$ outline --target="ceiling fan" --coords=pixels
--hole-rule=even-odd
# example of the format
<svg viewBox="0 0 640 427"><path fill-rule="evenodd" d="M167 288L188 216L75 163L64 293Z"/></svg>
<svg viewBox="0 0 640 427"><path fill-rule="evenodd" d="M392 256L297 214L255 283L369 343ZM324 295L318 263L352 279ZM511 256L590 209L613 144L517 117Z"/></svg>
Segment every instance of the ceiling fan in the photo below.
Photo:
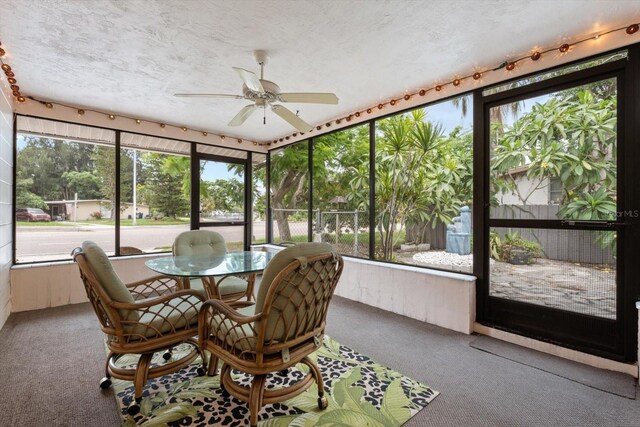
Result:
<svg viewBox="0 0 640 427"><path fill-rule="evenodd" d="M260 67L260 78L253 72L237 67L233 67L244 82L242 89L243 95L200 93L175 93L175 97L218 98L247 99L254 103L244 107L227 125L232 126L241 126L255 110L261 107L265 110L268 105L273 112L289 123L300 132L307 132L311 130L312 126L300 118L294 113L282 105L274 104L276 102L310 103L321 104L338 104L338 97L333 93L281 93L279 86L275 83L264 79L264 67L267 61L266 51L258 50L253 52L255 58ZM266 115L263 120L266 124Z"/></svg>

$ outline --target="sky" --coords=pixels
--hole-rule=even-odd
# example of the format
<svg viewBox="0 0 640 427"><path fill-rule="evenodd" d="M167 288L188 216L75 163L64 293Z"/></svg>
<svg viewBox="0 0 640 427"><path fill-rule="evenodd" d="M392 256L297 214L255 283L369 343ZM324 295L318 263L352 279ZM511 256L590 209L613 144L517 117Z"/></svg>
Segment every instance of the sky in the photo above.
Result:
<svg viewBox="0 0 640 427"><path fill-rule="evenodd" d="M461 126L465 129L469 130L472 128L473 116L473 102L471 98L469 98L468 110L466 116L462 116L462 111L454 106L452 101L447 101L426 107L425 110L427 113L427 119L431 122L442 123L444 135L448 135L456 126Z"/></svg>
<svg viewBox="0 0 640 427"><path fill-rule="evenodd" d="M202 172L202 179L206 181L213 181L219 179L229 179L234 178L243 181L243 175L239 176L232 171L228 171L227 167L228 163L206 160L205 163L204 169Z"/></svg>

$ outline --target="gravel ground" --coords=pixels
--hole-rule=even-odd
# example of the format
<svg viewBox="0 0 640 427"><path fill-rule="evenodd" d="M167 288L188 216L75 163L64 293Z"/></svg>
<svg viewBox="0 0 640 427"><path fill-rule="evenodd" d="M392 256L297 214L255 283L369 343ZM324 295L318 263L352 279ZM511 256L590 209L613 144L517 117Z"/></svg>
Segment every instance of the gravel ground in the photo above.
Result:
<svg viewBox="0 0 640 427"><path fill-rule="evenodd" d="M517 265L491 260L491 278L490 295L497 297L551 307L606 318L615 318L616 308L616 272L614 266L585 264L538 258L530 265ZM436 250L425 252L396 252L397 259L405 263L461 272L472 273L473 255L459 255Z"/></svg>

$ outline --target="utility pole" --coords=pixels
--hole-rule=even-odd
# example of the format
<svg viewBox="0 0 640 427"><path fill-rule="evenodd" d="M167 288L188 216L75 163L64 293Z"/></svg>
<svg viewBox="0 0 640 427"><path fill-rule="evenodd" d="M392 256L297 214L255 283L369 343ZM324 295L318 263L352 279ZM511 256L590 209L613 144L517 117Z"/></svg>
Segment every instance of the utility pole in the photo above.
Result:
<svg viewBox="0 0 640 427"><path fill-rule="evenodd" d="M137 193L136 189L137 185L137 150L134 149L133 152L133 207L132 205L133 214L132 225L137 225Z"/></svg>

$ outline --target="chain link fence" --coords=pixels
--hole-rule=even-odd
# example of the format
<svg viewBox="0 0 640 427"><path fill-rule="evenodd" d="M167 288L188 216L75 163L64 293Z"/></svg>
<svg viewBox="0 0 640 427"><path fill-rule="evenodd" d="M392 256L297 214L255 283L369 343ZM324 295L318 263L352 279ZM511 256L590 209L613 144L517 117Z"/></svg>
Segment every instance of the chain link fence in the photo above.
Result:
<svg viewBox="0 0 640 427"><path fill-rule="evenodd" d="M369 221L368 212L360 211L318 211L314 211L314 241L318 241L327 242L333 245L340 254L350 255L357 257L369 257Z"/></svg>
<svg viewBox="0 0 640 427"><path fill-rule="evenodd" d="M276 209L271 209L272 214L273 234L273 243L278 243L290 241L300 242L307 241L308 235L308 210L294 209Z"/></svg>
<svg viewBox="0 0 640 427"><path fill-rule="evenodd" d="M322 211L318 209L313 211L312 218L313 241L331 243L340 254L369 258L369 221L368 212L362 211ZM273 219L273 243L279 243L283 241L306 241L308 234L308 211L304 210L284 209L272 209Z"/></svg>

